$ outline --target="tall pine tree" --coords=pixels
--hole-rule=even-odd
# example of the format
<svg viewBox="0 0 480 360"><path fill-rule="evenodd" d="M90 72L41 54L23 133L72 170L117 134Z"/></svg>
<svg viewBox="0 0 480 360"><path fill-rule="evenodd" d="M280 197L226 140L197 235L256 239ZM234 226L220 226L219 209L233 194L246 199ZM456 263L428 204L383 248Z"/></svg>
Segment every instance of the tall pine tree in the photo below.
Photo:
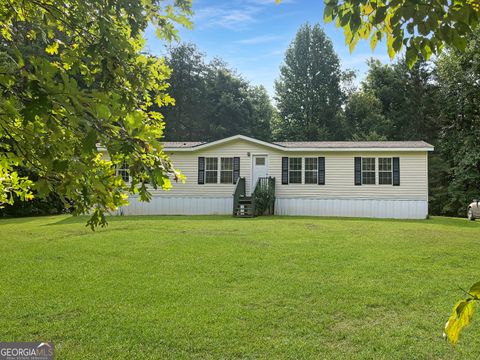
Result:
<svg viewBox="0 0 480 360"><path fill-rule="evenodd" d="M294 140L333 140L342 138L342 129L338 116L344 97L340 86L342 74L338 57L335 53L331 42L318 24L312 26L305 24L298 31L295 38L287 50L284 63L280 69L281 73L280 77L275 83L276 100L280 115L278 136L283 139Z"/></svg>

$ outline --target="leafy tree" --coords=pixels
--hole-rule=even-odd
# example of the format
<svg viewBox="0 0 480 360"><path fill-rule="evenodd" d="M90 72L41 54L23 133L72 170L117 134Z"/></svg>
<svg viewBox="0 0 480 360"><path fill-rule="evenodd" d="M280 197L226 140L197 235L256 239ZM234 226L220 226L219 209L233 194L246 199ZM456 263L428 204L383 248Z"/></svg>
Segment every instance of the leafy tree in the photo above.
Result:
<svg viewBox="0 0 480 360"><path fill-rule="evenodd" d="M411 0L394 0L390 1L380 0L325 0L324 21L329 22L335 20L337 26L343 28L346 41L352 51L359 40L370 40L371 48L375 48L378 41L385 39L391 59L405 47L406 61L409 68L417 61L420 53L427 61L433 53L439 56L444 45L461 50L465 49L467 42L467 36L478 26L480 15L480 4L477 0L441 1L427 0L423 1Z"/></svg>
<svg viewBox="0 0 480 360"><path fill-rule="evenodd" d="M387 118L382 113L382 105L379 99L373 94L371 92L359 91L351 95L346 104L344 114L345 129L348 137L352 140L360 141L363 140L387 140L387 135L390 131L391 124Z"/></svg>
<svg viewBox="0 0 480 360"><path fill-rule="evenodd" d="M170 71L163 60L145 54L143 32L150 23L156 28L158 36L168 40L176 37L175 22L189 27L190 0L177 0L174 5L158 0L131 1L127 0L29 0L12 0L0 3L0 148L0 203L13 202L13 193L21 198L32 198L29 179L18 177L17 166L25 166L39 174L32 187L41 198L53 190L69 205L68 199L74 203L74 214L89 213L93 214L88 223L91 227L105 224L104 213L127 203L127 192L139 193L142 200L148 200L150 196L147 186L168 188L170 184L169 175L180 177L164 153L158 140L162 135L163 127L162 114L149 110L153 102L162 107L174 102L166 92ZM116 176L112 165L126 161L133 182L129 186ZM100 157L96 146L100 142L111 156L110 160Z"/></svg>
<svg viewBox="0 0 480 360"><path fill-rule="evenodd" d="M440 93L439 100L442 104L440 115L442 129L440 140L440 150L445 161L449 166L448 176L444 177L448 185L448 195L446 205L447 210L465 216L465 205L480 194L480 149L478 145L480 137L480 114L479 110L480 96L480 29L473 33L469 35L469 41L465 50L451 49L440 56L437 65L437 81L439 85ZM458 302L455 306L452 314L445 327L445 336L451 343L455 344L463 327L469 324L472 318L475 304L480 300L480 282L476 282L467 293L467 298Z"/></svg>
<svg viewBox="0 0 480 360"><path fill-rule="evenodd" d="M165 133L166 139L173 140L199 140L199 133L208 126L207 120L209 111L208 99L206 99L208 66L205 62L205 55L199 52L196 46L192 44L183 44L171 48L168 56L166 60L169 67L173 69L171 76L169 80L170 86L169 92L175 100L175 106L166 108L163 112L166 120L166 126Z"/></svg>
<svg viewBox="0 0 480 360"><path fill-rule="evenodd" d="M203 141L214 140L228 136L239 134L254 136L261 139L268 140L271 136L271 122L275 112L265 88L252 86L235 72L229 68L227 64L219 59L207 63L204 55L192 44L181 44L171 50L166 63L174 69L170 79L170 92L175 99L175 106L164 110L166 122L166 138L173 140L192 140Z"/></svg>
<svg viewBox="0 0 480 360"><path fill-rule="evenodd" d="M213 140L230 136L241 133L250 135L250 132L245 130L248 126L251 107L247 100L248 96L248 83L229 69L223 61L217 59L209 65L207 96L210 109L208 125L205 130L206 132L202 137L207 140Z"/></svg>
<svg viewBox="0 0 480 360"><path fill-rule="evenodd" d="M390 140L419 140L434 141L438 135L438 125L437 120L438 108L436 100L436 87L433 81L432 72L429 65L423 61L418 61L412 69L408 68L405 61L402 59L392 65L383 65L377 60L371 60L366 78L362 85L363 90L372 94L380 101L382 113L389 123L389 127L384 127L385 131L384 135Z"/></svg>
<svg viewBox="0 0 480 360"><path fill-rule="evenodd" d="M480 148L479 144L480 134L480 114L479 110L480 98L480 30L472 35L465 52L454 50L448 51L439 58L437 68L437 80L440 91L439 101L442 105L440 115L442 131L439 147L444 159L450 166L449 175L446 179L448 185L448 199L445 210L458 215L465 215L466 206L474 197L478 197L480 193Z"/></svg>
<svg viewBox="0 0 480 360"><path fill-rule="evenodd" d="M284 64L280 68L280 77L275 83L275 97L281 120L281 138L292 140L315 140L338 139L342 137L342 130L338 120L338 115L344 98L341 88L342 73L340 69L339 59L334 50L331 42L318 24L312 26L305 24L298 31L295 38L290 45L286 52Z"/></svg>
<svg viewBox="0 0 480 360"><path fill-rule="evenodd" d="M244 133L256 138L268 141L272 140L272 124L276 114L276 110L272 105L269 95L265 87L260 85L261 86L254 86L249 88L247 96L251 105L250 125L248 132Z"/></svg>
<svg viewBox="0 0 480 360"><path fill-rule="evenodd" d="M65 205L61 198L55 192L51 192L42 197L34 196L32 200L24 201L14 193L11 200L12 204L5 204L0 210L0 216L16 217L23 216L52 215L66 212ZM20 177L25 177L34 182L38 180L38 175L29 168L23 167L17 167L16 171Z"/></svg>

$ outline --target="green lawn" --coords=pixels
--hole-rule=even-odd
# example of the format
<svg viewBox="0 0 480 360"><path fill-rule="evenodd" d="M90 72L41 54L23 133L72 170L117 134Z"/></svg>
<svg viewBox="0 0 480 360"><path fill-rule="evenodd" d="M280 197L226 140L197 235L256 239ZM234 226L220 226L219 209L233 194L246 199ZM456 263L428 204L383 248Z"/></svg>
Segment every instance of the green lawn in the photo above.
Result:
<svg viewBox="0 0 480 360"><path fill-rule="evenodd" d="M467 287L480 278L480 221L472 223L464 219L436 218L420 221L405 221L323 218L265 217L251 219L234 219L230 217L111 217L108 228L92 232L84 226L86 218L60 217L0 220L0 341L27 341L54 340L59 359L154 358L342 359L477 359L480 353L480 314L461 336L459 345L453 348L442 339L442 330L453 305L462 295L458 287Z"/></svg>

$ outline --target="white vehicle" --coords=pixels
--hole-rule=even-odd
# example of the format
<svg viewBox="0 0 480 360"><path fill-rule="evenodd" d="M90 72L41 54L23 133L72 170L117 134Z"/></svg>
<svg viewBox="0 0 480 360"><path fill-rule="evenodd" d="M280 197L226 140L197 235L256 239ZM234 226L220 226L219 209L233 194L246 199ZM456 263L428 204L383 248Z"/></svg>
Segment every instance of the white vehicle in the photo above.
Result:
<svg viewBox="0 0 480 360"><path fill-rule="evenodd" d="M476 199L473 199L473 200L469 205L467 209L467 218L472 221L473 221L476 219L480 219L480 200Z"/></svg>

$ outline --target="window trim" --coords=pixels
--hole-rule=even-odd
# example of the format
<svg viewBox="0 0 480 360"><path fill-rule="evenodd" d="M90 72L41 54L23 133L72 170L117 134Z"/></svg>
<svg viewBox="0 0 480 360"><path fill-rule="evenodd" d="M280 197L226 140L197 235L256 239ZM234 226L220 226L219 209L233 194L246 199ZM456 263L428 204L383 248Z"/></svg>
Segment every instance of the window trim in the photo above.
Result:
<svg viewBox="0 0 480 360"><path fill-rule="evenodd" d="M318 172L319 166L318 161L318 157L306 156L308 157L303 157L303 181L302 183L306 185L318 185ZM306 160L308 159L314 159L315 163L315 169L313 170L307 170L306 167ZM306 176L307 172L314 173L315 180L314 182L306 183Z"/></svg>
<svg viewBox="0 0 480 360"><path fill-rule="evenodd" d="M211 156L212 157L205 157L204 179L204 184L207 185L213 185L218 184L219 178L219 172L220 174L219 167L219 159L220 158ZM216 170L210 170L207 168L208 160L210 159L216 159ZM213 172L215 171L216 173L216 181L214 182L207 182L207 173L209 172Z"/></svg>
<svg viewBox="0 0 480 360"><path fill-rule="evenodd" d="M364 185L370 186L374 186L378 184L378 178L377 180L378 174L378 166L377 161L378 163L378 158L376 157L369 157L365 156L364 158L362 155L361 160L361 184ZM364 159L373 159L374 161L374 171L370 170L364 171L363 164ZM374 175L374 183L364 183L364 176L363 178L364 173L373 173Z"/></svg>
<svg viewBox="0 0 480 360"><path fill-rule="evenodd" d="M234 176L233 174L234 170L234 157L227 157L223 156L218 159L220 159L219 178L218 177L219 182L217 183L222 184L233 184L233 180ZM230 159L231 161L231 170L223 170L222 167L222 160L225 159ZM228 172L231 174L231 178L229 182L222 182L222 173L225 173L223 172Z"/></svg>
<svg viewBox="0 0 480 360"><path fill-rule="evenodd" d="M307 156L282 156L281 160L282 162L281 166L282 168L282 185L287 185L291 184L296 185L325 185L325 183L320 184L318 183L319 179L319 158L323 158L325 162L325 156L314 156L311 155ZM301 170L291 170L290 166L291 166L291 159L301 159ZM301 182L291 182L291 176L290 178L292 172L301 172ZM288 178L288 182L285 183L283 180L283 163L284 159L286 157L288 165L286 170ZM306 159L314 159L315 163L315 170L306 170ZM309 172L314 173L315 182L306 183L307 173ZM326 171L324 166L323 173L326 177Z"/></svg>
<svg viewBox="0 0 480 360"><path fill-rule="evenodd" d="M288 182L289 184L300 185L304 184L304 157L289 157L288 164ZM300 159L300 166L301 166L300 170L291 170L291 160L294 159ZM300 182L292 182L290 177L292 172L298 173L299 171L300 173Z"/></svg>
<svg viewBox="0 0 480 360"><path fill-rule="evenodd" d="M233 183L234 171L234 160L235 156L204 156L205 161L204 170L204 183L203 185L234 185ZM207 182L207 172L213 172L213 170L208 170L207 167L207 159L217 159L216 182ZM221 177L222 171L227 171L231 172L232 178L233 179L229 182L221 182ZM231 159L231 170L222 170L222 159Z"/></svg>
<svg viewBox="0 0 480 360"><path fill-rule="evenodd" d="M397 186L394 183L394 167L393 163L394 163L395 156L360 156L355 158L361 158L360 171L360 177L361 183L356 185L366 185L387 186ZM368 172L372 173L374 171L370 170L364 171L363 166L363 161L367 158L371 158L375 159L375 172L374 170L375 177L375 184L369 184L364 182L364 173ZM380 159L390 159L390 171L386 171L380 170ZM391 183L380 183L380 173L391 173ZM356 178L356 172L355 174L355 180Z"/></svg>
<svg viewBox="0 0 480 360"><path fill-rule="evenodd" d="M386 156L382 156L377 158L378 164L378 185L385 186L393 186L393 157ZM380 181L380 172L384 173L388 173L388 171L380 171L380 159L390 159L390 166L391 182L387 184L381 184Z"/></svg>

